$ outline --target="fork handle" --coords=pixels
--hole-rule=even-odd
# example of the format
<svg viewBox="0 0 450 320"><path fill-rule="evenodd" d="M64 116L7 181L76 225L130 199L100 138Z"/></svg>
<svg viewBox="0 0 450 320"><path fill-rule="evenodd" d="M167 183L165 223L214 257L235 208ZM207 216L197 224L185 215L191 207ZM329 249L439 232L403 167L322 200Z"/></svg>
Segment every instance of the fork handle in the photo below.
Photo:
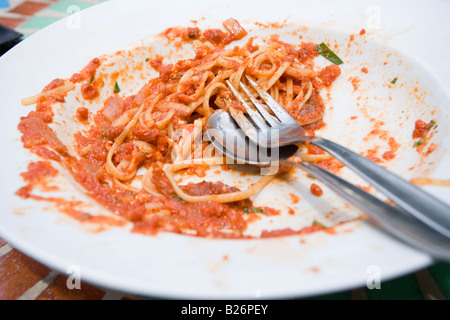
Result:
<svg viewBox="0 0 450 320"><path fill-rule="evenodd" d="M421 221L447 237L450 237L450 206L412 184L366 158L336 143L326 139L318 137L314 137L309 141L313 144L323 149L332 155L363 178L400 207Z"/></svg>

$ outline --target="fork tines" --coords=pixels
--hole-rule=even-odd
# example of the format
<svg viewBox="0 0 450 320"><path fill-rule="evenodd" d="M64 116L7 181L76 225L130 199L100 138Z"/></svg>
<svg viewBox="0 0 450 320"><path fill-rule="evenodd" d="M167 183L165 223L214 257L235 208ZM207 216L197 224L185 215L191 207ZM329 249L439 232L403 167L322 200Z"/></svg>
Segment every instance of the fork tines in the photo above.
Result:
<svg viewBox="0 0 450 320"><path fill-rule="evenodd" d="M227 80L226 82L233 93L246 110L246 114L229 107L229 112L239 126L250 139L259 144L267 145L269 136L273 139L278 135L279 129L287 125L298 125L294 118L265 91L259 87L257 83L247 76L246 78L253 89L254 89L261 99L258 99L251 93L250 88L241 81L238 86L246 95L247 99ZM265 136L263 140L258 138L263 132ZM254 108L249 105L250 101ZM269 111L273 113L272 115Z"/></svg>

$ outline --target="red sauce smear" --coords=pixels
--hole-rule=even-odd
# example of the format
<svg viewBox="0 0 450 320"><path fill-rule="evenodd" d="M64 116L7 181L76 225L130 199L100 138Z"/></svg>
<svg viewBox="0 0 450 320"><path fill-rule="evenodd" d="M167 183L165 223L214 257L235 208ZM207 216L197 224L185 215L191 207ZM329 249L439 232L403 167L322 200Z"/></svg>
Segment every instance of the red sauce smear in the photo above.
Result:
<svg viewBox="0 0 450 320"><path fill-rule="evenodd" d="M111 226L124 226L126 222L113 217L101 215L92 215L76 208L84 203L78 201L68 201L64 199L55 197L45 197L36 195L32 193L33 189L37 187L52 190L57 189L57 187L50 187L47 185L48 179L58 175L58 171L53 167L49 161L36 161L29 164L26 172L22 173L21 175L27 185L19 189L15 194L25 199L34 199L34 200L50 202L55 204L59 211L66 214L80 222L85 222Z"/></svg>
<svg viewBox="0 0 450 320"><path fill-rule="evenodd" d="M316 196L319 197L323 194L323 189L322 191L321 187L316 184L313 183L310 188L311 193Z"/></svg>
<svg viewBox="0 0 450 320"><path fill-rule="evenodd" d="M424 138L427 136L429 129L429 125L425 122L424 121L420 119L415 122L415 127L412 136L415 139L420 138Z"/></svg>
<svg viewBox="0 0 450 320"><path fill-rule="evenodd" d="M76 114L77 119L81 122L86 122L88 120L89 116L89 111L88 109L84 107L81 107L77 109Z"/></svg>
<svg viewBox="0 0 450 320"><path fill-rule="evenodd" d="M64 212L81 221L100 221L118 225L128 221L133 223L133 232L153 235L161 231L180 233L212 238L251 238L243 234L247 227L246 212L248 208L257 209L249 214L278 215L279 211L268 207L254 208L250 199L230 203L208 202L188 203L178 198L161 168L152 164L158 161L164 164L170 157L171 148L166 134L155 126L146 129L137 123L131 131L130 136L146 142L153 148L151 153L143 153L131 142L124 142L114 155L113 161L116 165L123 159L133 157L146 168L153 167L152 181L161 197L141 190L125 189L115 185L105 167L108 150L113 142L123 130L123 126L114 126L114 122L125 112L135 108L157 93L170 96L170 101L185 104L194 102L189 92L196 88L188 84L179 92L175 90L180 76L190 69L211 60L211 48L205 46L197 49L196 58L164 65L161 57L157 57L148 62L159 72L159 77L150 80L137 94L124 98L114 95L105 100L103 108L96 114L91 116L94 125L91 129L75 133L75 149L79 157L70 156L67 148L48 125L53 120L52 103L64 101L64 96L50 96L37 105L36 110L21 118L18 128L22 134L21 140L24 146L40 156L45 160L31 164L23 177L28 184L16 192L20 197L53 202ZM50 164L50 160L59 162L87 192L97 202L124 220L92 215L76 208L80 203L54 198L45 198L31 194L34 187L57 173ZM209 41L219 47L244 37L247 33L233 18L223 23L226 30L210 29L202 32L197 28L170 28L163 34L168 38L179 37L184 41ZM323 84L312 84L316 87L311 97L300 110L292 110L291 114L298 120L312 123L305 126L309 133L326 124L320 119L325 107L317 91L318 87L330 85L341 72L338 66L328 66L318 74ZM83 82L81 92L84 99L91 100L98 96L98 89L103 83L96 73L102 62L96 57L82 70L71 77L72 82ZM181 186L182 190L191 195L223 194L240 190L220 182L204 182ZM306 61L318 55L312 44L304 44L297 50L292 45L281 43L289 53L288 60ZM304 234L323 229L318 226L311 226L298 231L287 229L262 233L262 238L295 234ZM76 112L76 118L80 121L88 121L89 110L80 107ZM177 124L186 121L186 115L175 113L172 123L176 131ZM319 186L312 184L310 192L319 197L323 193ZM62 84L61 79L55 79L44 90L49 90ZM321 166L338 167L333 161L322 161ZM258 49L250 38L246 47L254 51Z"/></svg>
<svg viewBox="0 0 450 320"><path fill-rule="evenodd" d="M322 226L316 225L311 225L313 226L308 226L303 228L300 230L294 230L290 228L288 228L277 230L270 231L264 230L261 234L261 238L271 238L283 236L302 235L310 234L319 231L325 230L326 228Z"/></svg>

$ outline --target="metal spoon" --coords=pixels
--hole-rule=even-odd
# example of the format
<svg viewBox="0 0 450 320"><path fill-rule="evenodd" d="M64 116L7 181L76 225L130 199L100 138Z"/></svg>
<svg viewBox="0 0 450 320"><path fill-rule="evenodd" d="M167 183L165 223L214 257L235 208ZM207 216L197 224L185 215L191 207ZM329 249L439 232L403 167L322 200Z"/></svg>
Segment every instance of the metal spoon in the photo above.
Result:
<svg viewBox="0 0 450 320"><path fill-rule="evenodd" d="M425 224L404 210L394 205L390 205L335 175L308 162L293 161L292 156L296 153L298 148L292 145L270 149L257 145L250 140L227 112L219 110L210 117L207 124L207 136L216 149L239 164L267 165L276 162L297 166L312 174L346 200L367 213L385 231L407 244L428 254L435 258L450 262L450 239Z"/></svg>

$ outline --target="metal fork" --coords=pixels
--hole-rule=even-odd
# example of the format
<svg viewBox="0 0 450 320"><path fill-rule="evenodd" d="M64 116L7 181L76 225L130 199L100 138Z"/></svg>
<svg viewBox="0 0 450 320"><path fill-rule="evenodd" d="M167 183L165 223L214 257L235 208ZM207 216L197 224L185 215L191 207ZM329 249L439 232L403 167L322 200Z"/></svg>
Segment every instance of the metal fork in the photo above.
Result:
<svg viewBox="0 0 450 320"><path fill-rule="evenodd" d="M321 148L333 156L377 189L401 208L446 237L450 237L450 206L419 188L366 158L336 143L321 137L308 136L302 126L280 105L266 92L260 88L255 81L246 76L250 84L262 99L264 103L254 97L246 85L240 82L240 88L244 91L255 107L255 109L251 108L245 99L231 83L226 81L233 93L245 108L250 120L246 118L244 114L236 112L230 108L230 113L247 136L255 143L265 147L279 147L294 144L299 144L308 142ZM272 110L273 115L268 112Z"/></svg>
<svg viewBox="0 0 450 320"><path fill-rule="evenodd" d="M274 150L269 154L264 147L258 146L249 140L233 119L229 113L219 109L208 119L206 132L207 136L219 154L226 155L227 159L233 161L229 163L261 165L266 168L273 162L299 167L311 174L350 203L367 213L377 225L398 239L428 254L433 258L450 262L450 239L426 225L394 204L388 204L374 196L328 171L308 162L297 161L293 156L297 151L298 147L294 145L285 146Z"/></svg>

